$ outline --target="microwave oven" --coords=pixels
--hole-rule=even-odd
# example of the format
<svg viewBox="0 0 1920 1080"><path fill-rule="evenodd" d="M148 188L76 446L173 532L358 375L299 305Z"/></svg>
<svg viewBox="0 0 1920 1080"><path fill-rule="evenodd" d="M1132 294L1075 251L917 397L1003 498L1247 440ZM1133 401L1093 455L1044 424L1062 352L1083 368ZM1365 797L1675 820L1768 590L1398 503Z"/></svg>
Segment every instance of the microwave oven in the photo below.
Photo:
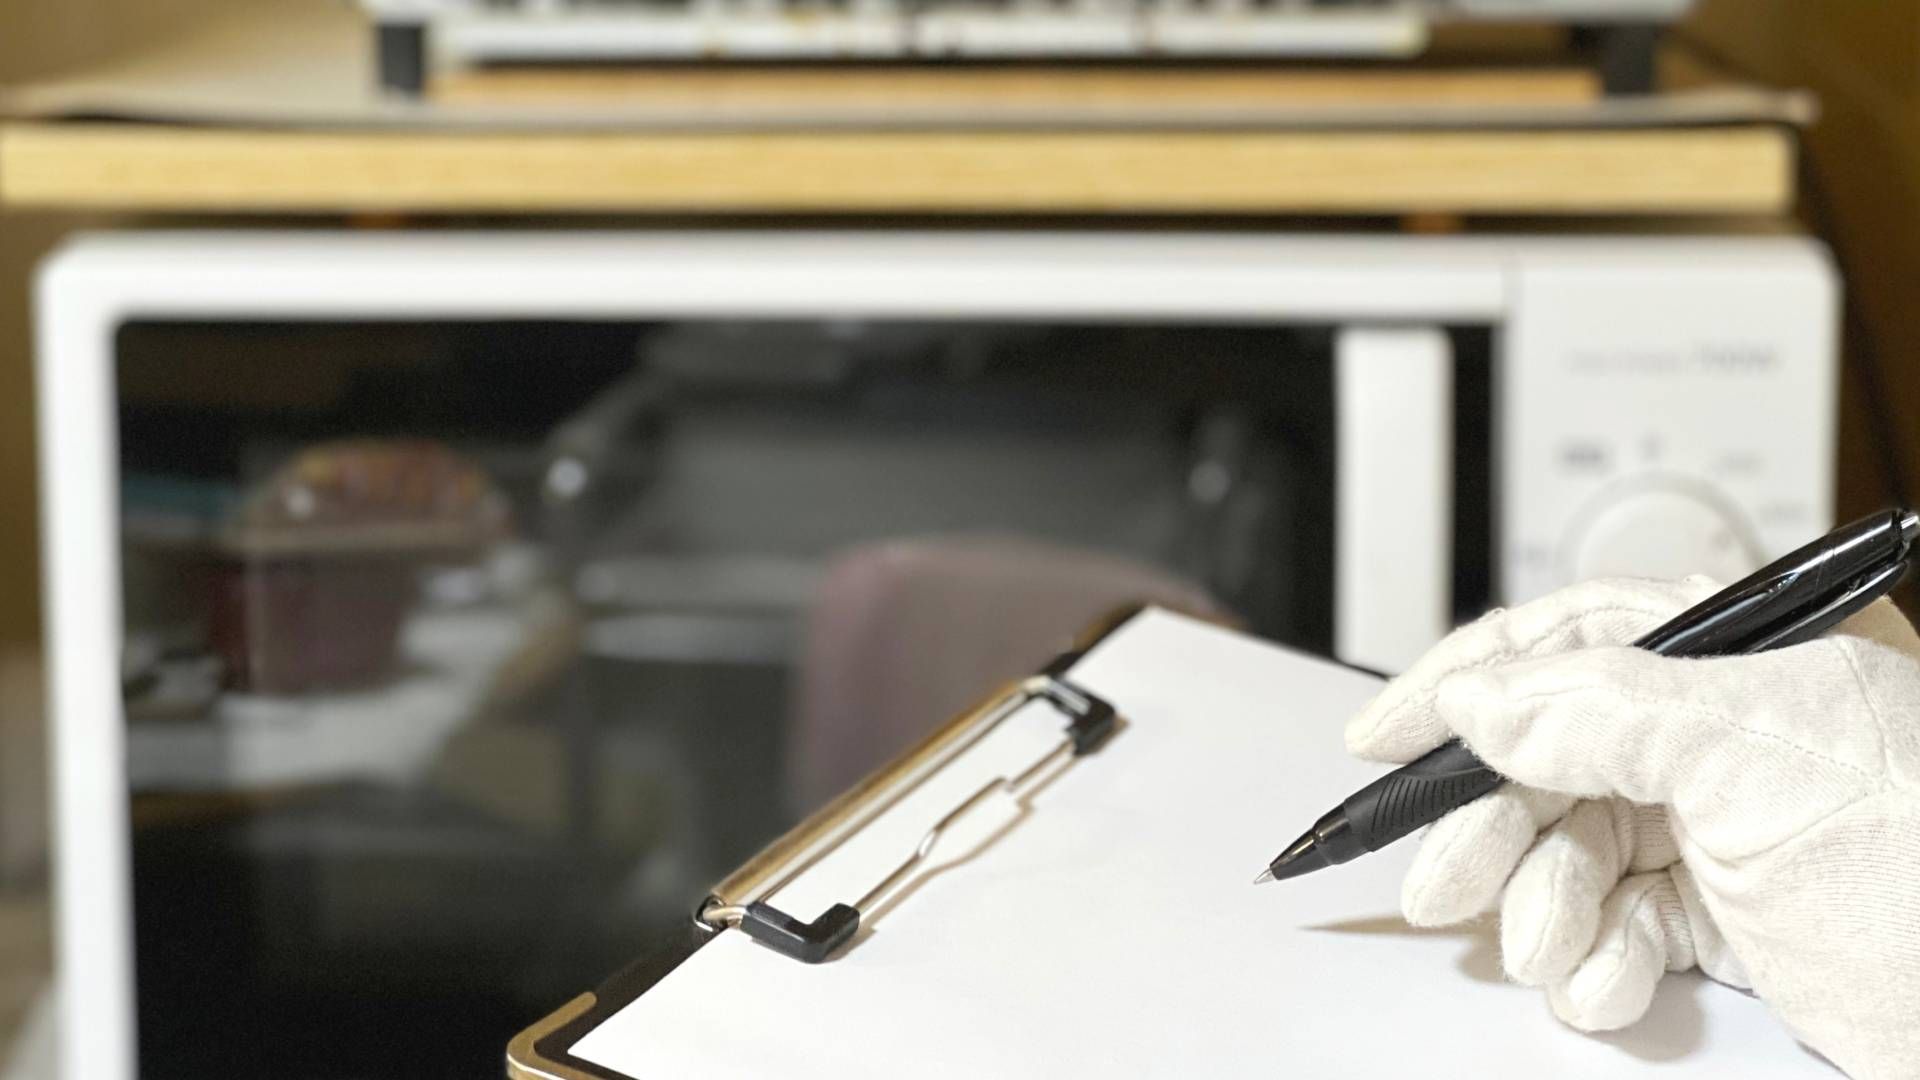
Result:
<svg viewBox="0 0 1920 1080"><path fill-rule="evenodd" d="M1735 576L1832 524L1838 284L1824 249L1800 236L1459 237L1064 231L658 231L639 232L140 232L75 238L43 266L36 308L64 1062L79 1076L202 1074L216 1066L304 1076L273 1047L306 1055L315 1076L334 1047L301 1035L314 1018L438 1031L487 1051L624 946L618 934L565 936L542 886L577 871L569 891L631 898L741 856L791 818L777 799L783 736L741 727L720 759L700 759L671 733L780 709L794 652L790 623L836 550L884 536L1008 531L1164 568L1269 635L1373 668L1398 670L1456 622L1585 577L1618 574ZM517 535L485 580L522 580L561 561L575 618L559 636L595 661L590 685L512 698L533 713L598 702L616 749L568 757L527 726L468 730L481 693L497 693L508 648L472 604L472 569L436 569L403 636L422 653L381 684L327 690L320 675L378 636L306 606L260 633L259 599L305 588L242 558L255 630L223 653L216 549L285 552L273 513L317 514L285 477L360 475L325 454L369 437L459 453L370 467L368 485L474 487ZM474 778L556 757L556 801L583 811L568 768L619 768L627 735L636 772L612 785L624 832L592 834L559 870L527 791ZM579 926L644 926L631 907L580 914ZM585 487L600 499L591 513L554 512ZM731 820L686 791L724 788ZM236 1046L231 1016L248 1015L259 1045ZM544 934L540 949L504 956L502 943ZM352 1001L386 1002L387 1020L352 1013Z"/></svg>

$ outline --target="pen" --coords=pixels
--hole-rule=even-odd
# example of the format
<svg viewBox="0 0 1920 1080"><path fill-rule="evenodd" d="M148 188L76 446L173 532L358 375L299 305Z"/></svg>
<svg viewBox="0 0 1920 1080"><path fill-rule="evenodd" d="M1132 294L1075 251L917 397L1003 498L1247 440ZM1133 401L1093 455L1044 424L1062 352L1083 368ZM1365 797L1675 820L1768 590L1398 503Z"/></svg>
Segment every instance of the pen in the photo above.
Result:
<svg viewBox="0 0 1920 1080"><path fill-rule="evenodd" d="M1905 574L1911 544L1920 530L1920 513L1905 509L1882 511L1842 527L1764 567L1687 610L1633 644L1667 656L1706 657L1752 653L1811 640L1890 591ZM1456 738L1359 790L1317 821L1268 865L1255 883L1295 877L1375 851L1495 789L1504 780Z"/></svg>

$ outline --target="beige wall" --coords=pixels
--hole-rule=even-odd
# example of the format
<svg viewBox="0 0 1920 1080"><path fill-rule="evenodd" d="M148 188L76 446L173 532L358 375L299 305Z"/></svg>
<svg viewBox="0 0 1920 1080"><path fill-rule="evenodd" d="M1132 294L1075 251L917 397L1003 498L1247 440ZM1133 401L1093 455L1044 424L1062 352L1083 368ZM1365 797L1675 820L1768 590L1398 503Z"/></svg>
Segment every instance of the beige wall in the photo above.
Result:
<svg viewBox="0 0 1920 1080"><path fill-rule="evenodd" d="M36 639L39 627L31 371L27 304L31 267L71 222L40 216L25 218L0 214L0 648ZM74 65L88 63L130 48L203 11L242 4L247 0L0 0L0 85L27 80Z"/></svg>
<svg viewBox="0 0 1920 1080"><path fill-rule="evenodd" d="M1811 160L1827 194L1835 239L1849 261L1847 288L1873 337L1884 373L1884 393L1914 499L1920 499L1920 318L1914 295L1920 280L1920 0L1808 3L1803 0L1701 0L1691 30L1739 67L1778 83L1811 88L1821 98L1821 119L1806 138ZM1867 434L1866 387L1854 368L1844 377L1840 487L1842 515L1869 510L1886 501L1885 476Z"/></svg>
<svg viewBox="0 0 1920 1080"><path fill-rule="evenodd" d="M32 383L30 379L25 289L26 270L44 244L45 229L28 227L0 215L0 649L31 640L37 630L37 601L33 448Z"/></svg>

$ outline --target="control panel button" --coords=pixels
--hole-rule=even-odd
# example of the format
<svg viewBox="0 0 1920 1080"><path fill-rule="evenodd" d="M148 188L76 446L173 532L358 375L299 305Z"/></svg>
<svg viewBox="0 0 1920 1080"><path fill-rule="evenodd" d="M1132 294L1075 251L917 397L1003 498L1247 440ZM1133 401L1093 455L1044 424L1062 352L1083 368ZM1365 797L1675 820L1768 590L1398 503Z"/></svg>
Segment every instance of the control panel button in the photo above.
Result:
<svg viewBox="0 0 1920 1080"><path fill-rule="evenodd" d="M1579 519L1567 548L1573 580L1617 576L1673 578L1701 572L1724 582L1744 576L1761 565L1754 541L1730 511L1708 497L1677 487L1639 487L1611 492Z"/></svg>

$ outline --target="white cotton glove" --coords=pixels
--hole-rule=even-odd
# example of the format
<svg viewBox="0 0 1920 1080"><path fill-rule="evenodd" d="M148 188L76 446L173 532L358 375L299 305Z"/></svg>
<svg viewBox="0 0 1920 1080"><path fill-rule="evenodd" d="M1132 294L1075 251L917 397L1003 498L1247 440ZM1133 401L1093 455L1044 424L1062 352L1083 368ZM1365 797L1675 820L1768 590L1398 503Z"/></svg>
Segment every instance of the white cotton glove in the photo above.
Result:
<svg viewBox="0 0 1920 1080"><path fill-rule="evenodd" d="M1410 761L1455 735L1512 782L1441 820L1427 832L1403 887L1403 913L1415 925L1445 925L1499 907L1503 964L1511 979L1546 988L1555 1014L1582 1030L1619 1029L1644 1015L1662 973L1698 967L1717 980L1756 991L1800 1038L1860 1080L1920 1077L1920 636L1888 601L1877 603L1820 640L1749 657L1668 659L1625 645L1714 591L1714 583L1695 577L1679 582L1608 580L1579 585L1462 627L1392 683L1346 727L1347 746L1358 756L1393 764Z"/></svg>

